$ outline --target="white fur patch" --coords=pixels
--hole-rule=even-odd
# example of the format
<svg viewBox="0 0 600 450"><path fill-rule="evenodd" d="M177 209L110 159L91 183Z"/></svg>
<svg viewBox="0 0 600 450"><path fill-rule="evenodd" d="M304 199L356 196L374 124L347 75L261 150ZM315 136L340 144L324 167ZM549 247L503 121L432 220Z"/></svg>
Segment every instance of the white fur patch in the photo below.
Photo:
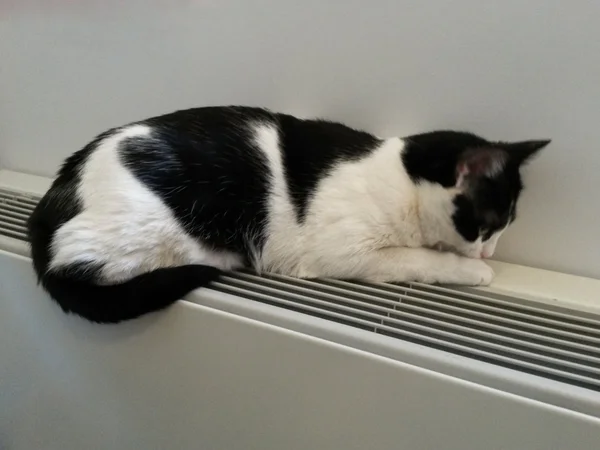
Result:
<svg viewBox="0 0 600 450"><path fill-rule="evenodd" d="M266 226L266 233L267 239L260 256L255 259L254 263L256 271L281 271L285 273L290 273L289 268L295 264L297 259L297 247L302 230L296 220L295 210L289 197L287 183L284 170L278 132L274 125L258 124L254 127L255 143L260 151L262 151L267 161L270 172L270 188L268 198L268 222Z"/></svg>
<svg viewBox="0 0 600 450"><path fill-rule="evenodd" d="M119 131L101 142L85 163L81 173L81 183L77 190L83 206L82 212L59 228L55 233L52 245L53 255L50 267L54 269L74 262L96 262L105 265L102 274L105 282L118 282L157 268L195 263L210 265L225 269L242 266L240 257L234 254L209 250L187 234L161 199L132 175L119 161L119 144L125 139L132 137L146 137L151 139L151 127L144 125L134 125Z"/></svg>

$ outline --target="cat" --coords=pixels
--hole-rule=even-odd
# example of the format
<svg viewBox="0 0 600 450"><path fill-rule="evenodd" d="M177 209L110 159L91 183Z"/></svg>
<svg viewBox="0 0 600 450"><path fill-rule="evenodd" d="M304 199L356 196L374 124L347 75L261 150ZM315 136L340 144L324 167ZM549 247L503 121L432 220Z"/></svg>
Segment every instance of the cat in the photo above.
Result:
<svg viewBox="0 0 600 450"><path fill-rule="evenodd" d="M468 132L437 131L405 137L385 139L327 120L304 120L260 108L237 106L186 109L108 130L65 160L50 188L35 209L28 223L33 263L39 282L64 311L101 323L115 323L165 308L191 291L216 280L221 272L249 266L258 272L273 272L301 278L325 277L380 282L416 282L468 285L488 285L494 272L482 259L491 257L502 232L515 220L517 202L522 188L520 168L550 140L535 140L510 143L489 141Z"/></svg>

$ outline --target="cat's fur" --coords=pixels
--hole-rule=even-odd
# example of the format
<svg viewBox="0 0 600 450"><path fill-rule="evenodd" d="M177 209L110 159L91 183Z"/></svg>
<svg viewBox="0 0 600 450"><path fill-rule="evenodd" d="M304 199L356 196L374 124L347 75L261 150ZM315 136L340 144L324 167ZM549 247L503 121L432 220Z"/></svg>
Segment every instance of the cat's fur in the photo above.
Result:
<svg viewBox="0 0 600 450"><path fill-rule="evenodd" d="M511 144L487 141L470 133L442 131L401 138L382 139L337 123L320 120L304 120L258 108L236 107L211 107L180 111L107 131L66 160L48 193L43 198L28 222L34 266L42 285L64 310L97 322L119 322L165 307L191 291L217 278L220 271L249 266L260 272L272 271L300 278L327 277L384 282L418 281L428 283L489 284L494 272L481 259L492 255L500 233L514 220L517 200L522 189L519 166L550 141L530 141Z"/></svg>

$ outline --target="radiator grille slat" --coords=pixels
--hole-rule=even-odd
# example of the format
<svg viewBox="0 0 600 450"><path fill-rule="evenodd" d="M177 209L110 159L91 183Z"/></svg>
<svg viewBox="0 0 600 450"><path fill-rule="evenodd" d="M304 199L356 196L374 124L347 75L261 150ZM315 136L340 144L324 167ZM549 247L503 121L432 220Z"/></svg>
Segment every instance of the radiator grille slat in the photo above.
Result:
<svg viewBox="0 0 600 450"><path fill-rule="evenodd" d="M24 233L16 232L12 230L5 228L4 227L0 225L0 235L6 236L11 238L16 239L23 241L27 241L27 235Z"/></svg>
<svg viewBox="0 0 600 450"><path fill-rule="evenodd" d="M0 236L4 236L22 241L27 242L26 221L40 199L36 196L15 192L0 188Z"/></svg>
<svg viewBox="0 0 600 450"><path fill-rule="evenodd" d="M25 204L30 205L32 210L36 206L40 199L40 197L36 195L13 191L4 188L0 188L0 197L1 201L5 199L8 201L15 201L21 204Z"/></svg>
<svg viewBox="0 0 600 450"><path fill-rule="evenodd" d="M2 223L4 223L19 227L21 227L22 230L26 225L26 219L22 218L17 218L6 215L2 219Z"/></svg>
<svg viewBox="0 0 600 450"><path fill-rule="evenodd" d="M9 221L7 221L2 224L2 228L8 230L10 230L18 233L21 232L22 232L23 226L22 224L15 224Z"/></svg>
<svg viewBox="0 0 600 450"><path fill-rule="evenodd" d="M241 298L295 311L398 339L415 343L470 358L594 390L600 391L600 315L585 315L560 307L546 308L541 304L503 295L453 287L424 285L419 283L399 284L363 283L335 280L303 280L275 274L266 274L261 277L249 271L228 273L211 285L209 289L234 295ZM0 189L0 235L27 242L26 221L40 199L36 196Z"/></svg>
<svg viewBox="0 0 600 450"><path fill-rule="evenodd" d="M27 217L29 213L29 211L25 205L19 204L15 202L8 202L8 201L3 203L3 209L13 212L13 214L22 217L24 216Z"/></svg>
<svg viewBox="0 0 600 450"><path fill-rule="evenodd" d="M24 222L26 221L29 216L29 213L23 213L19 211L16 210L8 205L0 203L0 214L2 214L2 217L9 217L20 220Z"/></svg>

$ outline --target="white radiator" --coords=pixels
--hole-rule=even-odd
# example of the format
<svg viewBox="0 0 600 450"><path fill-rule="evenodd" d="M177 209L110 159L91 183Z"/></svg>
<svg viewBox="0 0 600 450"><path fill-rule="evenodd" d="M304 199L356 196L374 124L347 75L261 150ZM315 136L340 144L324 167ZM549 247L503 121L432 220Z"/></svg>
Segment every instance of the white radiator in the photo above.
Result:
<svg viewBox="0 0 600 450"><path fill-rule="evenodd" d="M248 272L231 273L166 310L129 323L114 325L95 325L63 314L34 283L23 223L50 180L0 170L0 449L30 450L113 449L221 449L225 450L472 449L545 449L592 450L600 446L600 281L494 262L498 277L491 289L460 289L419 285L360 284L328 280L309 282L278 276L258 277Z"/></svg>

